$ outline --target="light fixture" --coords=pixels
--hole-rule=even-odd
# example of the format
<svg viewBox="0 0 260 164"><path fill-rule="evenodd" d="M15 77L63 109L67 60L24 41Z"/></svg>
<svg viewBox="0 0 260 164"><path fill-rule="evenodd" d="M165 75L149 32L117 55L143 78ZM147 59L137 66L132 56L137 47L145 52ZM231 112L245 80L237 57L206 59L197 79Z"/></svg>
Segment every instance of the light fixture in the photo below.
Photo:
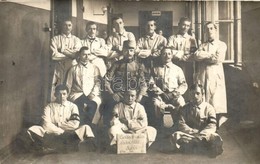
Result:
<svg viewBox="0 0 260 164"><path fill-rule="evenodd" d="M105 14L107 11L108 10L107 7L103 6L101 9L103 13L95 13L94 11L93 15L105 15Z"/></svg>

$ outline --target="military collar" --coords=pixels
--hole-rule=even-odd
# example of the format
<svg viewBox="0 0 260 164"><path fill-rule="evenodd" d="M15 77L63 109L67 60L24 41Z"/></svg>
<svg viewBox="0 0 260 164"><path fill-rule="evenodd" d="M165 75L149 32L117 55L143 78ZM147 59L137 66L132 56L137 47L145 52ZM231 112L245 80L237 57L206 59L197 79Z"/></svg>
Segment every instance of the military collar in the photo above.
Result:
<svg viewBox="0 0 260 164"><path fill-rule="evenodd" d="M134 61L134 57L131 59L123 58L122 60L126 63L130 63Z"/></svg>
<svg viewBox="0 0 260 164"><path fill-rule="evenodd" d="M206 106L206 102L204 100L201 104L197 105L196 106L193 102L192 104L193 108L199 109L200 110L205 108Z"/></svg>

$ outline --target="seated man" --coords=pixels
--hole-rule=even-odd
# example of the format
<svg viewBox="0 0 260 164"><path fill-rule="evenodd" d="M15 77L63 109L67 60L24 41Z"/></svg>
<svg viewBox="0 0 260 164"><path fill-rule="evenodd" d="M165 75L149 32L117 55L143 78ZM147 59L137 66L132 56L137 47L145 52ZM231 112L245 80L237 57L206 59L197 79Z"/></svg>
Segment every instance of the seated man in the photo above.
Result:
<svg viewBox="0 0 260 164"><path fill-rule="evenodd" d="M147 87L144 76L144 66L135 60L135 44L129 41L125 41L123 44L123 59L116 61L113 65L109 70L105 77L105 86L107 90L109 95L105 96L106 104L104 108L104 123L108 125L111 118L112 110L115 104L123 100L123 96L124 92L125 91L129 89L137 89L138 91L136 101L139 102L143 99L143 97L146 93Z"/></svg>
<svg viewBox="0 0 260 164"><path fill-rule="evenodd" d="M148 91L149 98L151 98L153 102L153 106L155 114L154 123L156 127L160 128L163 124L163 115L165 110L169 110L171 113L172 118L175 125L174 126L177 124L179 112L179 107L185 105L185 102L183 97L182 96L186 91L187 90L187 86L184 74L181 68L174 64L172 62L173 55L172 50L170 47L165 47L162 51L161 60L162 58L162 63L153 68L152 78L151 78L150 82L153 86L153 88L159 87L159 89L163 92L158 96L153 96L156 94L150 94L153 93L149 88Z"/></svg>
<svg viewBox="0 0 260 164"><path fill-rule="evenodd" d="M77 106L73 102L67 101L68 93L68 88L64 85L58 85L55 90L56 101L47 105L44 110L44 113L42 117L43 121L43 126L34 126L30 127L27 131L31 140L36 147L33 148L40 150L47 150L43 148L50 148L56 151L77 150L79 142L89 138L93 139L94 137L93 133L90 127L86 125L79 126L79 122L80 120Z"/></svg>
<svg viewBox="0 0 260 164"><path fill-rule="evenodd" d="M115 145L117 142L117 134L134 133L146 133L147 135L147 147L149 147L155 140L157 132L155 131L157 130L152 127L148 126L147 116L145 112L144 108L140 103L136 102L136 98L137 94L136 90L129 90L125 92L123 102L116 104L113 110L113 114L114 116L110 123L111 124L111 128L109 130L109 136L111 140L110 145Z"/></svg>
<svg viewBox="0 0 260 164"><path fill-rule="evenodd" d="M100 118L99 107L101 103L100 92L100 76L99 69L89 61L89 57L91 54L90 49L87 47L82 47L79 52L78 60L78 64L70 68L67 75L66 84L68 87L70 91L69 95L69 99L73 102L78 106L81 120L81 124L87 124L91 126L93 126L97 124Z"/></svg>
<svg viewBox="0 0 260 164"><path fill-rule="evenodd" d="M204 90L202 86L194 84L196 85L191 86L190 90L191 98L191 102L186 104L181 110L180 114L179 127L179 131L173 133L171 138L171 142L176 149L181 149L185 151L189 151L200 150L201 147L205 151L209 151L210 155L214 157L221 154L223 151L222 146L223 142L220 136L216 132L216 114L214 108L208 103L204 101Z"/></svg>

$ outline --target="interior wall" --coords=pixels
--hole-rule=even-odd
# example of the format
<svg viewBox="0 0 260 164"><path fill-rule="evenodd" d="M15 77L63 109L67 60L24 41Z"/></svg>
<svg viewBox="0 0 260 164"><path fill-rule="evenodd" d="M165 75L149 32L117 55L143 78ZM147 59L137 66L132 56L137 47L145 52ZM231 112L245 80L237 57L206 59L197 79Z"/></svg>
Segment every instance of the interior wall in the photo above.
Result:
<svg viewBox="0 0 260 164"><path fill-rule="evenodd" d="M257 81L260 85L260 76L259 72L260 68L260 51L259 47L260 39L257 34L260 34L260 24L259 20L260 10L260 2L241 2L242 4L242 44L243 63L246 65L246 68L248 72L251 76L252 81Z"/></svg>
<svg viewBox="0 0 260 164"><path fill-rule="evenodd" d="M50 33L44 31L44 27L49 26L50 20L50 11L14 3L5 2L7 3L0 3L0 53L1 57L0 64L0 108L1 112L0 117L0 149L8 145L22 128L30 125L39 123L40 118L44 104L47 99L46 95L49 81L48 77L50 60L49 50L50 38Z"/></svg>
<svg viewBox="0 0 260 164"><path fill-rule="evenodd" d="M85 38L86 37L86 33L85 28L87 22L92 21L98 24L98 36L101 37L104 31L107 31L107 15L108 11L106 11L103 13L102 7L107 7L109 4L109 2L105 0L101 0L97 1L93 0L83 0L83 6L77 12L76 4L76 0L73 0L72 3L72 13L73 19L72 19L75 29L74 27L73 33L79 37L81 39ZM81 14L82 14L82 16L83 20L80 19L80 16L76 16L76 13ZM78 31L76 33L76 27Z"/></svg>
<svg viewBox="0 0 260 164"><path fill-rule="evenodd" d="M83 0L84 11L83 14L83 19L91 21L94 21L101 24L107 24L107 12L109 11L105 11L103 14L103 7L106 8L109 4L110 3L106 0Z"/></svg>
<svg viewBox="0 0 260 164"><path fill-rule="evenodd" d="M51 6L50 8L51 3L50 2L52 1L48 0L36 0L38 1L32 0L4 0L4 2L16 2L14 3L22 4L28 6L39 8L47 10L50 10Z"/></svg>

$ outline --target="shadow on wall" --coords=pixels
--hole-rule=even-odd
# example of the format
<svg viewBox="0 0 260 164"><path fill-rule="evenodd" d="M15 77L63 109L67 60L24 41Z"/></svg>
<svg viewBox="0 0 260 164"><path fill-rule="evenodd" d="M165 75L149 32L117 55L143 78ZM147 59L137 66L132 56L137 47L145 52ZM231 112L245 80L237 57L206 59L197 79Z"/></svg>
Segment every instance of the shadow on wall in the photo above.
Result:
<svg viewBox="0 0 260 164"><path fill-rule="evenodd" d="M249 120L256 121L254 122L259 122L257 117L258 117L260 113L258 110L259 102L257 101L260 97L260 91L253 87L251 79L247 71L247 68L243 67L235 67L232 65L225 65L224 64L227 95L228 114L229 114L230 121L236 124L242 121Z"/></svg>

